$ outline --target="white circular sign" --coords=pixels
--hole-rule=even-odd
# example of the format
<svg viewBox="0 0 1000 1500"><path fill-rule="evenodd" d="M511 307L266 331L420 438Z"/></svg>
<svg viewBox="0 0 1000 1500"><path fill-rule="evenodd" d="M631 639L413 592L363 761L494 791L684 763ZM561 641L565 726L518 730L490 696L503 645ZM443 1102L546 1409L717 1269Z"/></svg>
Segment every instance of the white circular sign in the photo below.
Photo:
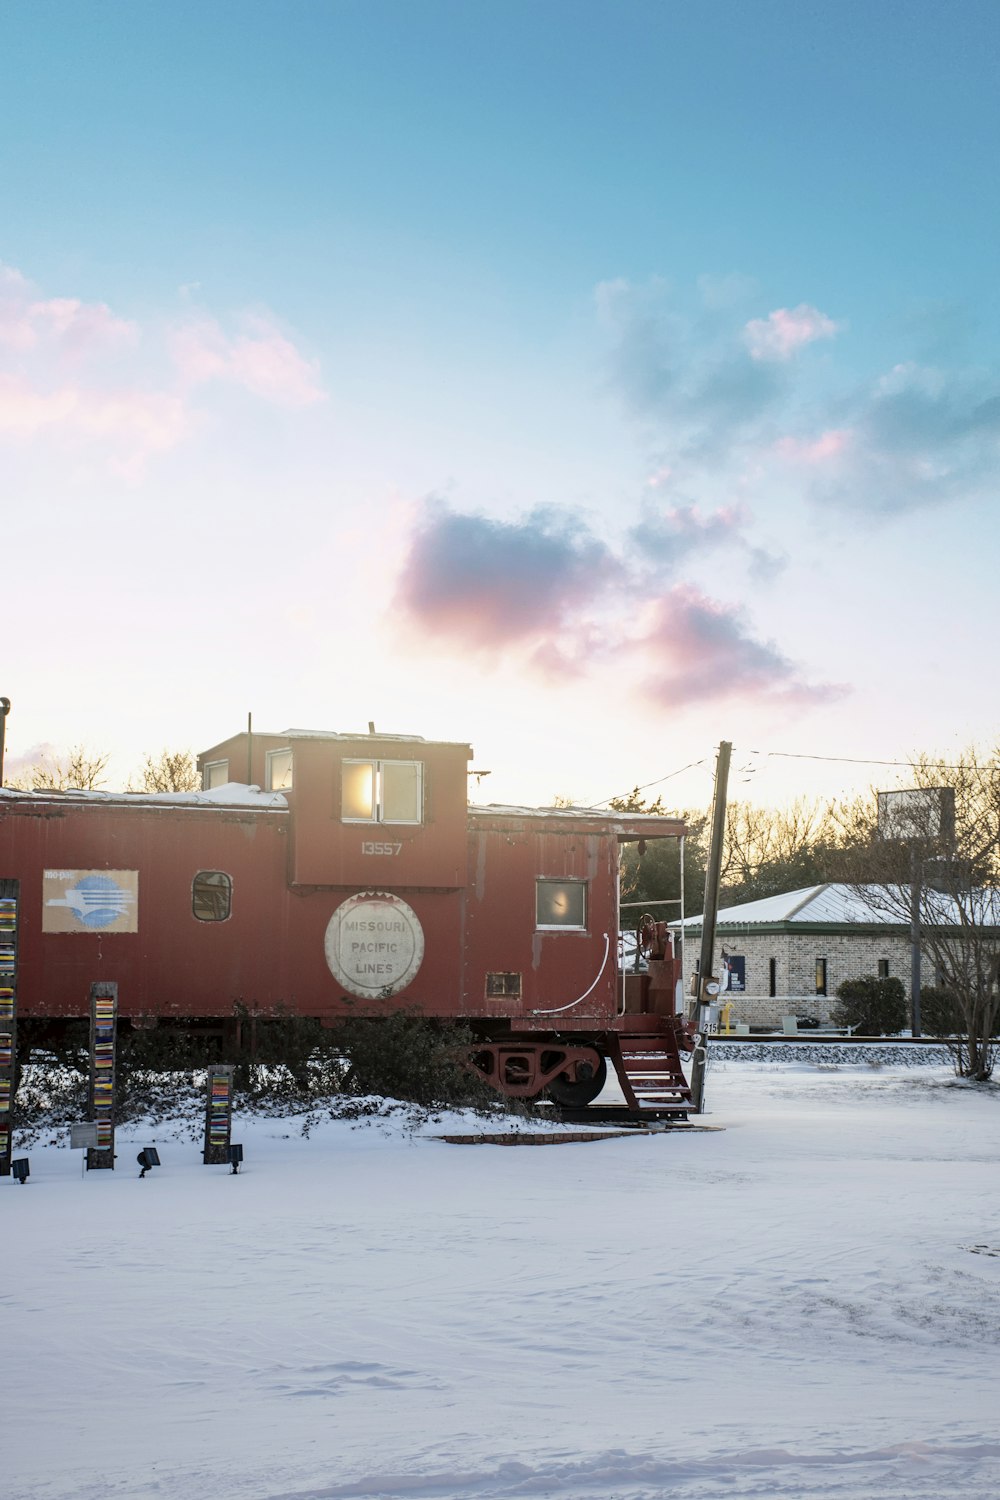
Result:
<svg viewBox="0 0 1000 1500"><path fill-rule="evenodd" d="M328 923L324 942L326 960L332 974L348 992L360 998L391 998L407 986L419 970L424 955L424 934L416 914L402 898L383 892L369 892L351 897L339 906Z"/></svg>

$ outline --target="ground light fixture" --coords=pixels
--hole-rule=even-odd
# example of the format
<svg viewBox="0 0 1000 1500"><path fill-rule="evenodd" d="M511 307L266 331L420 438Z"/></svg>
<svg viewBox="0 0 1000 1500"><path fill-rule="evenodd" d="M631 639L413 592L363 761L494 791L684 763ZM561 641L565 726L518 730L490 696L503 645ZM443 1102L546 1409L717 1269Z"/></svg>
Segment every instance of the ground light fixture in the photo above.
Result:
<svg viewBox="0 0 1000 1500"><path fill-rule="evenodd" d="M157 1149L151 1147L145 1148L139 1152L136 1159L139 1164L141 1169L139 1175L141 1180L149 1169L153 1167L161 1164Z"/></svg>
<svg viewBox="0 0 1000 1500"><path fill-rule="evenodd" d="M11 1173L15 1180L22 1186L30 1175L29 1159L27 1157L11 1161Z"/></svg>
<svg viewBox="0 0 1000 1500"><path fill-rule="evenodd" d="M242 1144L237 1144L233 1143L228 1146L228 1160L231 1165L232 1170L230 1175L237 1175L244 1156L243 1148Z"/></svg>

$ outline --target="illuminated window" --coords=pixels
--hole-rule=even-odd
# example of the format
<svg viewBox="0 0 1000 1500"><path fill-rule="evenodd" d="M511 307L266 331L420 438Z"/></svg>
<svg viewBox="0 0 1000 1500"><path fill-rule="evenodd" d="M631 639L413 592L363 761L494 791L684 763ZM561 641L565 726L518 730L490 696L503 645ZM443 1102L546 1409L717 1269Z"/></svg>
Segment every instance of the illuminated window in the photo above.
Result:
<svg viewBox="0 0 1000 1500"><path fill-rule="evenodd" d="M815 993L820 996L825 996L827 993L827 958L817 958L815 962Z"/></svg>
<svg viewBox="0 0 1000 1500"><path fill-rule="evenodd" d="M265 790L286 790L292 788L292 752L290 748L268 752L266 756Z"/></svg>
<svg viewBox="0 0 1000 1500"><path fill-rule="evenodd" d="M375 822L387 824L420 824L423 816L423 763L406 761L346 760L342 764L342 819L346 822Z"/></svg>
<svg viewBox="0 0 1000 1500"><path fill-rule="evenodd" d="M539 878L536 882L536 928L541 929L563 929L586 930L587 912L587 890L585 881Z"/></svg>
<svg viewBox="0 0 1000 1500"><path fill-rule="evenodd" d="M228 919L231 913L232 889L232 878L222 871L200 871L195 875L192 885L192 913L198 921L213 922L224 921Z"/></svg>
<svg viewBox="0 0 1000 1500"><path fill-rule="evenodd" d="M229 760L220 760L206 763L203 769L203 789L208 790L225 785L229 782Z"/></svg>

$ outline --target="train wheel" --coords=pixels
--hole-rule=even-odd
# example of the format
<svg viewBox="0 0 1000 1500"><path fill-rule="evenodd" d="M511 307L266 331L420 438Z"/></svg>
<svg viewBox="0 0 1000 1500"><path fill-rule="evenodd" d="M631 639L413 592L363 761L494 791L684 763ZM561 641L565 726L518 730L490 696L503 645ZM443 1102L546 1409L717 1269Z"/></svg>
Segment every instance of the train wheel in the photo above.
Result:
<svg viewBox="0 0 1000 1500"><path fill-rule="evenodd" d="M548 1094L557 1103L567 1107L580 1108L589 1104L603 1091L607 1078L607 1059L600 1055L597 1067L591 1077L586 1079L570 1079L562 1075L551 1082L548 1087Z"/></svg>

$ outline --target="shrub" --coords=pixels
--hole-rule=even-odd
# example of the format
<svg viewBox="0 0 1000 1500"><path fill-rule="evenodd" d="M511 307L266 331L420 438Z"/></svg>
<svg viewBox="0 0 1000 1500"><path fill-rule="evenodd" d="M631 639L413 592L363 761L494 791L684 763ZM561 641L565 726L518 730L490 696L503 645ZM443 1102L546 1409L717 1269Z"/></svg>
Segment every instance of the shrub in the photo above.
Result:
<svg viewBox="0 0 1000 1500"><path fill-rule="evenodd" d="M908 1023L906 996L902 982L896 978L865 977L861 979L844 981L838 988L836 994L838 1003L831 1007L831 1018L836 1025L847 1027L864 1035L884 1035L900 1032Z"/></svg>
<svg viewBox="0 0 1000 1500"><path fill-rule="evenodd" d="M929 986L920 990L921 1029L925 1035L942 1036L963 1035L968 1028L957 998L952 991L939 987Z"/></svg>
<svg viewBox="0 0 1000 1500"><path fill-rule="evenodd" d="M333 1035L347 1065L342 1084L343 1092L359 1095L382 1095L432 1108L471 1107L492 1112L512 1104L463 1064L463 1055L475 1040L469 1028L460 1024L437 1022L401 1009L379 1017L349 1017L335 1028Z"/></svg>

